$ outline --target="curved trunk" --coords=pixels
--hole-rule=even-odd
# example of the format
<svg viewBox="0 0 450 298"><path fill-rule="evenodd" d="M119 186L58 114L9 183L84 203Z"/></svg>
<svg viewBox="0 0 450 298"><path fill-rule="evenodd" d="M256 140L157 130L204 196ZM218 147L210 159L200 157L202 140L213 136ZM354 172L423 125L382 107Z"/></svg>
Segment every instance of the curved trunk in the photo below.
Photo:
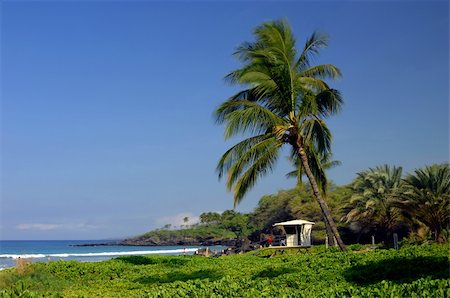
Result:
<svg viewBox="0 0 450 298"><path fill-rule="evenodd" d="M308 159L304 149L302 145L297 140L296 149L301 159L305 172L306 176L307 176L312 188L314 194L319 204L322 211L323 215L328 223L331 230L334 236L341 251L346 251L346 247L341 238L338 231L335 223L332 217L327 204L321 195L316 181L313 175L309 166Z"/></svg>
<svg viewBox="0 0 450 298"><path fill-rule="evenodd" d="M324 216L323 219L325 224L326 232L326 233L329 245L332 246L336 246L337 244L334 237L333 233L330 227L328 222Z"/></svg>

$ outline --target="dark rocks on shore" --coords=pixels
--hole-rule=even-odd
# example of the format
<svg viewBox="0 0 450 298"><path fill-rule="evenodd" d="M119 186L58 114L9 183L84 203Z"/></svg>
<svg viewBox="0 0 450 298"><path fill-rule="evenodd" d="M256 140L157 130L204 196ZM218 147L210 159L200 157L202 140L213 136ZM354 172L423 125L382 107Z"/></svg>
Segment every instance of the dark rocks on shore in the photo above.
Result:
<svg viewBox="0 0 450 298"><path fill-rule="evenodd" d="M229 246L236 246L237 243L235 239L175 239L168 241L162 241L151 238L138 237L140 238L134 238L126 239L122 241L118 241L102 243L76 244L70 246L83 247L108 246L179 246L183 245L192 246L212 246L216 245Z"/></svg>
<svg viewBox="0 0 450 298"><path fill-rule="evenodd" d="M107 243L98 243L80 244L74 244L68 246L77 247L88 247L105 246L118 246L120 242L109 242Z"/></svg>

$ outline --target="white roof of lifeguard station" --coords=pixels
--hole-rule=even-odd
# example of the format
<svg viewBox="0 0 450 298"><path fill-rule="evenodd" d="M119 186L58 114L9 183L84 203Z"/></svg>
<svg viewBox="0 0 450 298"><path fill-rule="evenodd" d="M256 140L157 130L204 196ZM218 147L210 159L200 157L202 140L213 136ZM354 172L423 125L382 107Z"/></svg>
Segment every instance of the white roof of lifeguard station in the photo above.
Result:
<svg viewBox="0 0 450 298"><path fill-rule="evenodd" d="M295 220L288 221L284 222L276 223L272 226L282 226L297 225L312 224L316 224L313 222L308 221L304 220L299 219Z"/></svg>

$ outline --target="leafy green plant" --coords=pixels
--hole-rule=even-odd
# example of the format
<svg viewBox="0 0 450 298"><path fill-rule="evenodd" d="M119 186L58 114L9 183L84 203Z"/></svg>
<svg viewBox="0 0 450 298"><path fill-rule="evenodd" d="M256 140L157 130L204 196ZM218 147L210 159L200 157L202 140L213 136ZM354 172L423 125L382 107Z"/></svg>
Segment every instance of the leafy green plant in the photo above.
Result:
<svg viewBox="0 0 450 298"><path fill-rule="evenodd" d="M4 289L0 293L0 297L249 297L425 297L448 297L449 281L449 267L448 247L441 245L426 245L416 246L410 245L398 250L377 249L373 251L341 252L337 249L325 249L324 245L301 250L289 250L272 256L274 251L268 248L251 252L247 254L213 258L194 256L128 256L98 263L81 263L73 261L67 262L62 261L30 264L31 271L22 275L16 274L15 269L3 270L0 275L0 283Z"/></svg>

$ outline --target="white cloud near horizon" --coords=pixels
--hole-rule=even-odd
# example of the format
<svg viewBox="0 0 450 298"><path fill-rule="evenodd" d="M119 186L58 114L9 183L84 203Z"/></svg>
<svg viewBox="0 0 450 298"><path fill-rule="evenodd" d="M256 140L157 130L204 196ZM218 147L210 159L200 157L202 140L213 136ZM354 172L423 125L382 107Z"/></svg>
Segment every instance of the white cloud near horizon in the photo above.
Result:
<svg viewBox="0 0 450 298"><path fill-rule="evenodd" d="M15 226L16 229L21 230L39 230L43 231L58 230L80 230L93 229L98 227L96 226L82 223L78 224L58 224L38 223L23 223Z"/></svg>
<svg viewBox="0 0 450 298"><path fill-rule="evenodd" d="M188 217L189 221L187 223L188 225L192 225L200 222L199 216L189 212L184 212L175 215L169 216L165 216L157 219L156 221L158 225L163 226L167 224L169 224L173 227L178 227L182 225L185 225L184 218Z"/></svg>

